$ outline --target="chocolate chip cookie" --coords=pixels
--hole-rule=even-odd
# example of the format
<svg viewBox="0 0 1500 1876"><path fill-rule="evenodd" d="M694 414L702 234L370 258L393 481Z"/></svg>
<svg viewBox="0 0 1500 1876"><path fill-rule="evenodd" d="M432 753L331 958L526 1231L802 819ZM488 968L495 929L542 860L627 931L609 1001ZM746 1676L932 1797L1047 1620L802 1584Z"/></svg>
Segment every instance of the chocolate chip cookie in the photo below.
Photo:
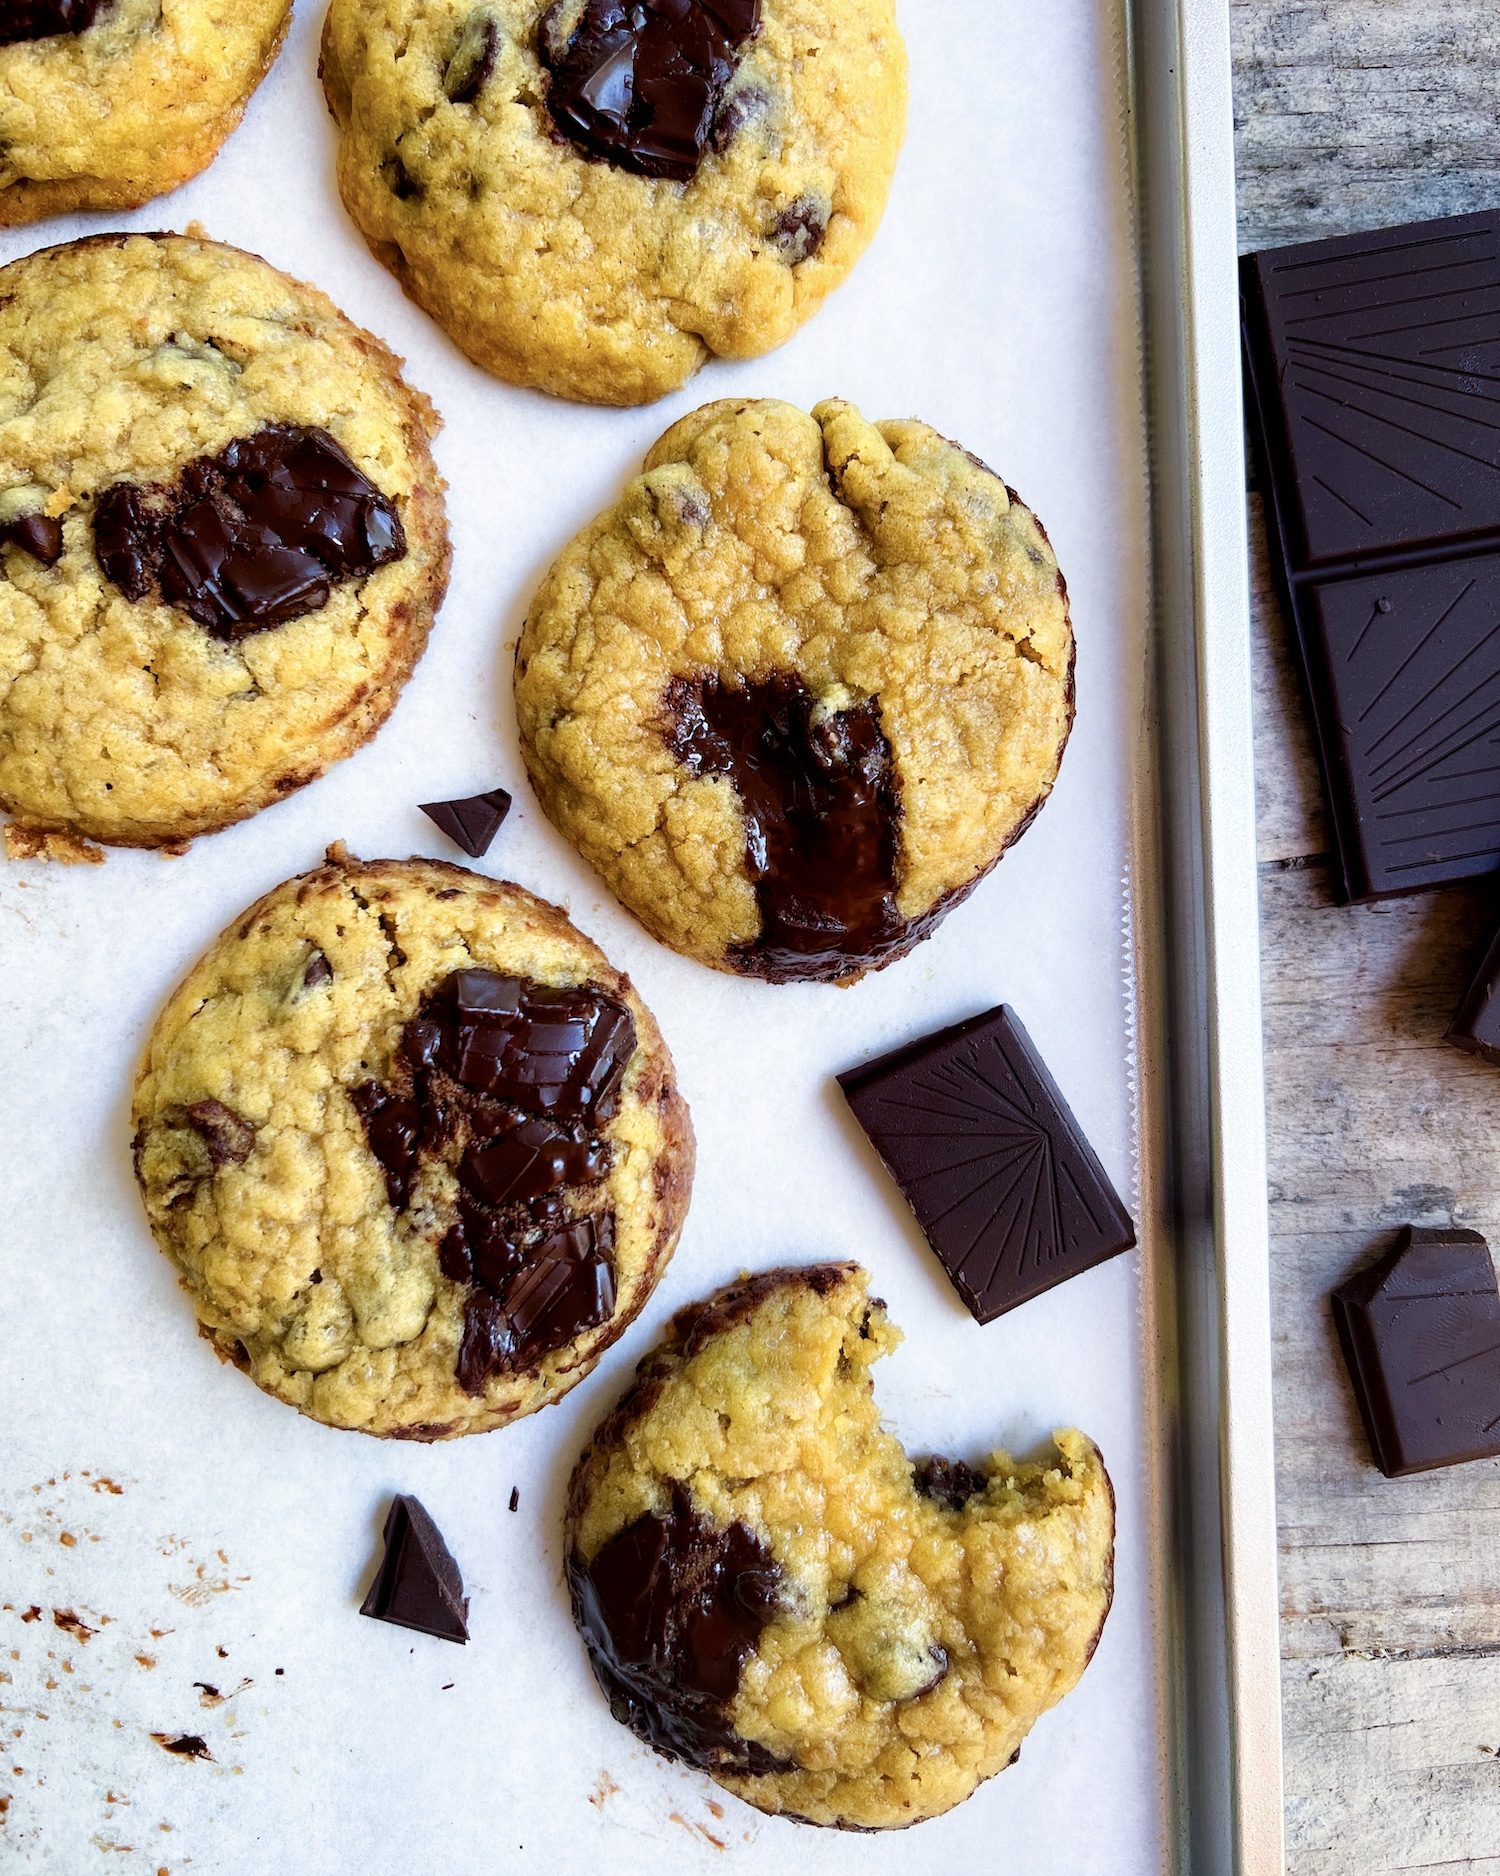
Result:
<svg viewBox="0 0 1500 1876"><path fill-rule="evenodd" d="M476 363L510 381L601 404L644 403L682 385L710 355L753 357L783 342L846 276L870 240L883 211L905 125L906 63L891 0L333 0L324 33L322 76L342 136L337 175L346 206L375 252Z"/></svg>
<svg viewBox="0 0 1500 1876"><path fill-rule="evenodd" d="M818 1824L869 1829L909 1826L949 1809L1013 1760L1036 1719L1074 1687L1096 1648L1113 1594L1113 1491L1097 1449L1078 1432L1059 1432L1052 1460L1024 1465L997 1451L980 1467L933 1457L914 1464L879 1420L869 1369L900 1340L857 1265L842 1263L759 1273L676 1315L663 1345L640 1364L637 1383L600 1427L573 1474L568 1501L566 1567L575 1616L614 1716L662 1753L700 1767L759 1809Z"/></svg>
<svg viewBox="0 0 1500 1876"><path fill-rule="evenodd" d="M430 403L401 379L398 359L319 294L251 255L206 240L164 235L97 237L32 254L0 270L0 807L10 812L9 850L77 855L90 842L172 847L241 818L313 780L383 723L422 649L446 584L449 550L441 487L428 444L438 425Z"/></svg>
<svg viewBox="0 0 1500 1876"><path fill-rule="evenodd" d="M555 907L518 888L430 860L359 862L333 848L326 866L275 889L234 922L186 977L157 1021L134 1092L134 1162L152 1230L192 1297L204 1336L264 1389L325 1423L393 1437L432 1440L504 1425L563 1396L640 1310L674 1249L686 1210L694 1161L690 1124L659 1029L628 981Z"/></svg>
<svg viewBox="0 0 1500 1876"><path fill-rule="evenodd" d="M237 125L249 99L274 60L291 18L290 0L11 0L0 12L0 226L13 226L76 209L132 208L179 186L204 168Z"/></svg>
<svg viewBox="0 0 1500 1876"><path fill-rule="evenodd" d="M657 938L708 965L772 979L849 980L902 956L966 895L1028 826L1053 786L1073 717L1073 641L1065 586L1043 527L1009 488L974 457L918 421L867 423L850 404L831 399L809 414L775 401L718 401L675 423L646 456L644 473L560 555L533 602L517 651L515 691L522 748L546 812Z"/></svg>

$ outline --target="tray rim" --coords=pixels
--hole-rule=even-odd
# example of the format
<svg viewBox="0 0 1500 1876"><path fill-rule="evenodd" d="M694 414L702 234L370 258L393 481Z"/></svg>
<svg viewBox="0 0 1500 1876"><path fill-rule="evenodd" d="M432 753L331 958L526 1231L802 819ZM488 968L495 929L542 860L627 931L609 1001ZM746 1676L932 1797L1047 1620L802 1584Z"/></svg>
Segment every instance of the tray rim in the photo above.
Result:
<svg viewBox="0 0 1500 1876"><path fill-rule="evenodd" d="M1143 1204L1161 1251L1146 1272L1148 1347L1164 1391L1158 1418L1157 1555L1164 1559L1171 1867L1194 1876L1280 1876L1285 1867L1266 1143L1252 722L1246 476L1241 384L1230 18L1226 0L1125 0L1152 523L1152 717L1142 737L1136 832L1144 882L1137 928L1143 1085L1163 1091L1143 1112Z"/></svg>

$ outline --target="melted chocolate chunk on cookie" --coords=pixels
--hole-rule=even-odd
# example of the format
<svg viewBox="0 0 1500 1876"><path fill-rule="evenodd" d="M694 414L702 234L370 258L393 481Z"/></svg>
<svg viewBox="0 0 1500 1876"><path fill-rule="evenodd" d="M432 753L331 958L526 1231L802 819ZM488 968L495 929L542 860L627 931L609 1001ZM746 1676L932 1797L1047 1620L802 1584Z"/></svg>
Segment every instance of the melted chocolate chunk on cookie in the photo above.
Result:
<svg viewBox="0 0 1500 1876"><path fill-rule="evenodd" d="M439 1268L449 1280L469 1287L456 1373L464 1390L479 1395L491 1377L527 1364L609 1320L615 1305L613 1213L578 1211L583 1195L606 1179L613 1163L612 1146L600 1131L618 1110L621 1086L636 1045L634 1023L624 1006L588 985L553 987L487 970L457 971L424 1001L405 1029L389 1083L366 1082L349 1090L371 1151L383 1169L391 1205L404 1212L424 1163L439 1163L453 1170L458 1188L456 1212L439 1248Z"/></svg>
<svg viewBox="0 0 1500 1876"><path fill-rule="evenodd" d="M356 467L330 435L319 429L277 424L230 443L220 453L190 461L171 484L114 483L101 491L94 506L94 552L106 576L134 601L154 589L218 638L229 641L323 608L334 584L364 577L407 553L403 528L393 503Z"/></svg>
<svg viewBox="0 0 1500 1876"><path fill-rule="evenodd" d="M0 44L11 44L66 35L78 35L89 28L108 0L5 0L0 6Z"/></svg>
<svg viewBox="0 0 1500 1876"><path fill-rule="evenodd" d="M735 962L747 972L776 980L842 978L909 947L945 907L916 922L903 918L895 902L900 802L891 754L874 701L836 712L820 709L800 678L779 676L763 682L731 687L715 679L673 682L668 694L671 748L693 776L727 776L738 793L746 826L746 860L762 919L760 935L739 949Z"/></svg>
<svg viewBox="0 0 1500 1876"><path fill-rule="evenodd" d="M584 153L641 176L685 182L691 180L712 137L719 108L746 43L759 27L760 0L588 0L571 39L559 51L553 18L538 32L538 55L549 73L548 106L556 128Z"/></svg>
<svg viewBox="0 0 1500 1876"><path fill-rule="evenodd" d="M38 512L22 516L0 525L0 541L18 547L44 566L49 567L55 565L63 550L63 532L61 519Z"/></svg>
<svg viewBox="0 0 1500 1876"><path fill-rule="evenodd" d="M674 1482L669 1513L643 1515L607 1541L588 1564L570 1549L567 1572L575 1617L584 1635L595 1674L616 1718L662 1754L711 1771L758 1775L792 1769L764 1746L737 1735L730 1716L744 1661L780 1607L782 1577L776 1560L752 1530L739 1521L720 1530L695 1510L684 1486Z"/></svg>

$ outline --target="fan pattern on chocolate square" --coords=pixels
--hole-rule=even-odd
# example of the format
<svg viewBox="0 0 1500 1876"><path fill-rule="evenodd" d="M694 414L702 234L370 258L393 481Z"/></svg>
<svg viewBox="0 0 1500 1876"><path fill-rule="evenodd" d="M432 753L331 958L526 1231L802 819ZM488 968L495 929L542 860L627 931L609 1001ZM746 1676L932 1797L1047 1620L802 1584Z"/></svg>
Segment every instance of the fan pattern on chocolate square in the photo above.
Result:
<svg viewBox="0 0 1500 1876"><path fill-rule="evenodd" d="M907 1197L932 1247L971 1312L983 1322L1134 1244L1134 1227L1019 1021L1004 1007L840 1079L854 1112Z"/></svg>
<svg viewBox="0 0 1500 1876"><path fill-rule="evenodd" d="M1333 706L1329 720L1343 744L1346 801L1339 804L1352 888L1360 893L1400 890L1500 868L1500 554L1494 553L1324 585L1313 590L1315 628Z"/></svg>
<svg viewBox="0 0 1500 1876"><path fill-rule="evenodd" d="M1409 229L1276 251L1254 261L1296 463L1295 494L1306 559L1314 564L1376 551L1469 538L1500 525L1500 215L1463 216L1415 239Z"/></svg>

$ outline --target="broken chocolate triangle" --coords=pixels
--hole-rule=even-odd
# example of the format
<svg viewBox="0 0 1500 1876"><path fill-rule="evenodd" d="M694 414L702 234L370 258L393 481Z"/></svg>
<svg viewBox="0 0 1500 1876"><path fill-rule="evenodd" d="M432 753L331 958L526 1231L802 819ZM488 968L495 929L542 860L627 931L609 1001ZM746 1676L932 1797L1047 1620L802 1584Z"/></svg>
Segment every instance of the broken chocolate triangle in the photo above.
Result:
<svg viewBox="0 0 1500 1876"><path fill-rule="evenodd" d="M895 1179L961 1300L981 1324L1135 1245L1133 1224L1021 1023L1004 1005L837 1077L856 1118Z"/></svg>
<svg viewBox="0 0 1500 1876"><path fill-rule="evenodd" d="M459 1568L432 1519L416 1498L405 1494L394 1497L384 1525L385 1553L375 1579L359 1613L456 1643L467 1642L467 1603Z"/></svg>
<svg viewBox="0 0 1500 1876"><path fill-rule="evenodd" d="M484 856L511 808L512 798L505 790L498 788L470 797L420 804L421 810L442 832L471 857L480 858Z"/></svg>
<svg viewBox="0 0 1500 1876"><path fill-rule="evenodd" d="M1495 1271L1485 1240L1473 1230L1407 1227L1390 1253L1337 1287L1331 1300L1341 1343L1376 1464L1390 1478L1500 1454L1500 1300Z"/></svg>

